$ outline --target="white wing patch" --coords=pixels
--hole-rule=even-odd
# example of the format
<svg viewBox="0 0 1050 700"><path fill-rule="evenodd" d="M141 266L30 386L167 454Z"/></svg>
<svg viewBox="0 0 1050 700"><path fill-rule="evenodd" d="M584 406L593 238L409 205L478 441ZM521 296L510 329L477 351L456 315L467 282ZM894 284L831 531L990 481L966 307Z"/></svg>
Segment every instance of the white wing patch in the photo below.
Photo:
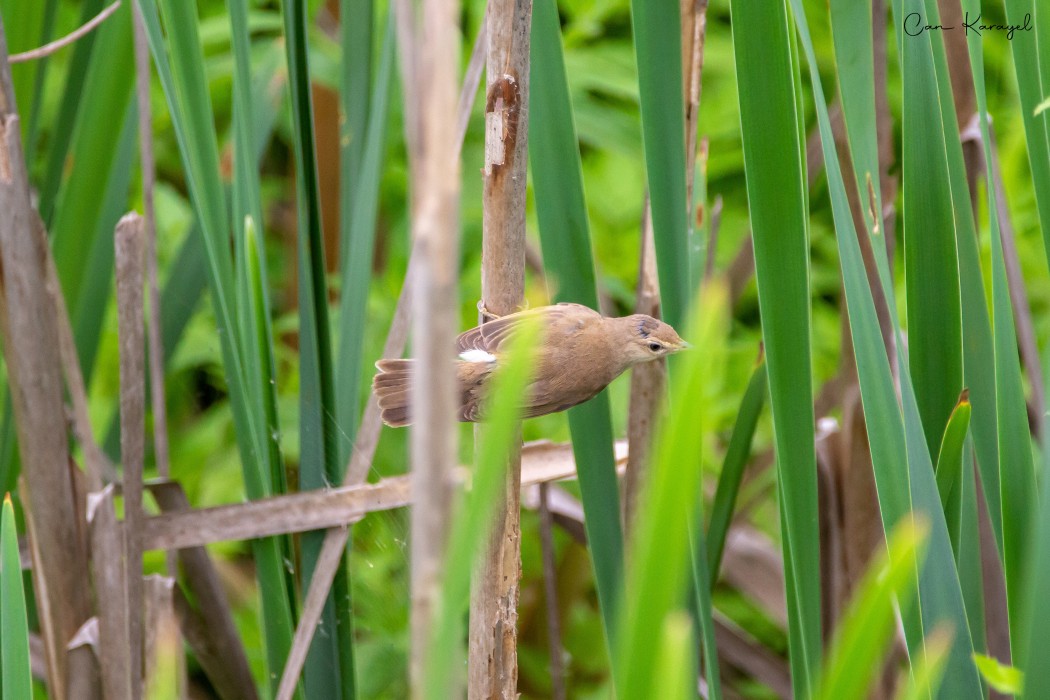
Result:
<svg viewBox="0 0 1050 700"><path fill-rule="evenodd" d="M464 361L474 363L496 363L496 357L490 353L480 349L471 349L460 353L459 358Z"/></svg>

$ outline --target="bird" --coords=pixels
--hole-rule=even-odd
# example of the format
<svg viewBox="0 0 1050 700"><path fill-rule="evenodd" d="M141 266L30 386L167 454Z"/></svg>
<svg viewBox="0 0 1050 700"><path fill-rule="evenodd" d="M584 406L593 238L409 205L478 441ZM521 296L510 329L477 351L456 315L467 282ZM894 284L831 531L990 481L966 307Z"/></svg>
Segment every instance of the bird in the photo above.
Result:
<svg viewBox="0 0 1050 700"><path fill-rule="evenodd" d="M508 340L525 319L540 317L541 336L537 346L531 382L525 395L523 417L535 417L566 410L593 398L625 370L637 364L656 360L690 347L670 325L649 315L637 314L621 317L606 317L586 306L573 303L560 303L512 313L482 324L460 334L457 339L455 369L458 378L459 410L458 417L461 422L477 422L484 417L487 384L508 346ZM411 384L415 361L411 359L382 359L376 362L377 373L373 379L373 388L384 423L392 427L403 427L412 424Z"/></svg>

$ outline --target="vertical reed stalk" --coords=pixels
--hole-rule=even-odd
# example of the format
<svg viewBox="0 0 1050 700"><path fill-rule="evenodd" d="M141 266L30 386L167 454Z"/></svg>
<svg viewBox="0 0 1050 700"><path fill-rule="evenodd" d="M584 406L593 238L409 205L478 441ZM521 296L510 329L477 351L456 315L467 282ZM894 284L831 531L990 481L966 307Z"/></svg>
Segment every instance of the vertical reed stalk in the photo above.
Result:
<svg viewBox="0 0 1050 700"><path fill-rule="evenodd" d="M413 468L411 542L411 595L412 651L410 674L413 698L423 696L427 649L442 582L441 564L446 544L451 496L450 476L456 460L456 398L455 375L450 371L457 321L459 162L454 158L459 40L459 4L451 0L424 0L420 43L413 53L419 58L412 71L417 82L405 86L406 94L418 94L422 99L414 114L427 114L421 125L419 149L413 152L416 197L413 209L413 233L421 261L413 295L415 352L418 364L412 387L415 425L410 436Z"/></svg>
<svg viewBox="0 0 1050 700"><path fill-rule="evenodd" d="M50 691L55 698L66 696L66 644L88 615L87 562L81 546L69 464L57 329L46 287L44 237L35 235L32 228L41 224L31 205L29 184L20 137L20 121L16 111L3 26L0 20L0 212L0 250L6 306L3 310L4 352L18 434L18 443L28 492L27 515L39 554L34 563L33 574L38 613L45 643Z"/></svg>
<svg viewBox="0 0 1050 700"><path fill-rule="evenodd" d="M125 550L125 582L127 595L132 697L140 697L142 688L142 642L143 638L142 615L143 604L142 553L137 536L144 516L142 507L145 417L144 334L143 298L144 222L138 214L125 215L118 223L115 232L115 248L119 335L121 448L123 475Z"/></svg>
<svg viewBox="0 0 1050 700"><path fill-rule="evenodd" d="M488 34L485 166L484 170L482 272L482 323L488 315L504 316L519 309L524 295L526 177L527 154L529 59L532 0L492 0L489 7ZM517 612L520 572L520 449L512 450L501 497L493 512L493 523L485 554L474 573L470 617L468 698L516 698L517 674Z"/></svg>
<svg viewBox="0 0 1050 700"><path fill-rule="evenodd" d="M136 91L139 135L139 152L142 174L143 208L146 242L146 264L149 317L148 338L149 381L151 404L154 459L159 478L168 478L170 472L165 390L164 385L164 353L161 335L161 311L158 275L156 220L154 206L155 168L150 97L150 58L145 26L141 11L136 6L133 16ZM176 662L178 697L185 697L187 686L185 656L179 652ZM165 553L167 576L174 578L177 573L177 554L173 550Z"/></svg>
<svg viewBox="0 0 1050 700"><path fill-rule="evenodd" d="M654 428L665 389L667 372L666 363L662 361L640 364L632 369L629 407L628 412L628 436L630 448L623 486L622 517L625 533L630 534L637 500L642 489L650 454ZM660 317L660 300L651 214L648 198L643 211L639 274L636 290L635 312Z"/></svg>

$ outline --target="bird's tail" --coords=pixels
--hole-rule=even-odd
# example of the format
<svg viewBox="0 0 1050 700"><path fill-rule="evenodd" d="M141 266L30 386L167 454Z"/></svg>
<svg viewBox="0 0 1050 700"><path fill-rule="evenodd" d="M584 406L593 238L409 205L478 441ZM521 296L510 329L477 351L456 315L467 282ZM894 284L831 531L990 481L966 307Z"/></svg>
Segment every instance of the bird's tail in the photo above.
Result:
<svg viewBox="0 0 1050 700"><path fill-rule="evenodd" d="M412 423L412 417L410 411L410 387L414 361L407 359L381 359L376 364L378 371L373 380L373 390L377 398L381 413L382 421L392 427L403 427Z"/></svg>

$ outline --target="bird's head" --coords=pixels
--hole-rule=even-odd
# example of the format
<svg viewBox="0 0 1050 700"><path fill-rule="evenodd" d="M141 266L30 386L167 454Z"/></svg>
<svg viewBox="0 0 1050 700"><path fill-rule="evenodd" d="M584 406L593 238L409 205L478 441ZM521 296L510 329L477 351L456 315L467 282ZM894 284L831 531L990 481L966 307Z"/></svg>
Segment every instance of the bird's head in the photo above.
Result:
<svg viewBox="0 0 1050 700"><path fill-rule="evenodd" d="M671 326L650 316L642 314L636 314L615 320L620 327L621 348L625 354L626 365L630 366L664 357L690 347Z"/></svg>

